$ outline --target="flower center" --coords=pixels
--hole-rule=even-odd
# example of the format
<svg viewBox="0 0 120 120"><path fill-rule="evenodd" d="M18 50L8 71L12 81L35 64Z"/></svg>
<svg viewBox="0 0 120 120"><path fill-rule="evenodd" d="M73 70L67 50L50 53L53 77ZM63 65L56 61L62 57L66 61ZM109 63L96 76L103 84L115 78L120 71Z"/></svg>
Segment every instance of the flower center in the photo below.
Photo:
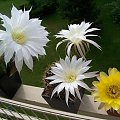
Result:
<svg viewBox="0 0 120 120"><path fill-rule="evenodd" d="M12 34L10 35L12 35L12 39L17 43L20 44L24 44L26 41L26 37L24 33L22 31L18 30L13 30Z"/></svg>
<svg viewBox="0 0 120 120"><path fill-rule="evenodd" d="M120 95L120 87L116 85L112 85L108 87L110 88L107 89L107 93L109 97L114 99L119 97Z"/></svg>
<svg viewBox="0 0 120 120"><path fill-rule="evenodd" d="M73 73L68 73L70 74L66 75L65 80L65 82L70 83L74 81L75 81L76 77L77 76Z"/></svg>
<svg viewBox="0 0 120 120"><path fill-rule="evenodd" d="M77 44L81 42L81 41L83 41L78 38L73 38L72 41L74 44Z"/></svg>

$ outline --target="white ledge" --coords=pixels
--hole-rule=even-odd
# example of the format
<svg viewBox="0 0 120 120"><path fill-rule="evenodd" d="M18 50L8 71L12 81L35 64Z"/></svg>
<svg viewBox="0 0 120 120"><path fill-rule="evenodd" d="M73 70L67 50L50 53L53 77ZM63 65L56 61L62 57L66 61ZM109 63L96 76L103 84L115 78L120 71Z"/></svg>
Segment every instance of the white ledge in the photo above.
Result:
<svg viewBox="0 0 120 120"><path fill-rule="evenodd" d="M49 107L47 103L41 95L43 91L44 88L37 87L25 85L22 85L17 92L13 99L19 101L24 102L31 103L35 105L39 105L40 103L40 105Z"/></svg>
<svg viewBox="0 0 120 120"><path fill-rule="evenodd" d="M42 96L42 93L44 88L37 87L25 85L22 85L17 92L13 99L14 100L16 100L22 102L29 103L34 105L38 105L38 106L50 108L50 107L47 102L46 102ZM94 102L94 100L92 96L88 95L84 95L82 99L83 101L84 102L80 104L80 107L78 113L79 114L83 113L80 111L83 111L85 113L89 113L91 115L95 114L95 116L103 116L108 118L106 119L110 119L112 117L107 116L107 115L106 111L102 110L98 110L99 103L98 102ZM116 117L115 120L117 120Z"/></svg>

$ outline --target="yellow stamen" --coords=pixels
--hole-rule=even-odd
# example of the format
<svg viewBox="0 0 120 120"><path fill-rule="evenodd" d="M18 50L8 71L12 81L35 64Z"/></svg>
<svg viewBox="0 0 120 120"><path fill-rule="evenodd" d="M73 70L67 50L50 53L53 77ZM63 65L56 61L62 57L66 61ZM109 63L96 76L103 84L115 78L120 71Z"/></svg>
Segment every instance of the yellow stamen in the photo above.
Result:
<svg viewBox="0 0 120 120"><path fill-rule="evenodd" d="M68 73L70 74L66 75L65 80L65 82L70 83L74 81L75 81L76 77L77 76L73 73Z"/></svg>
<svg viewBox="0 0 120 120"><path fill-rule="evenodd" d="M26 42L26 38L25 34L21 31L15 30L13 30L12 34L11 34L14 41L19 44L24 44Z"/></svg>
<svg viewBox="0 0 120 120"><path fill-rule="evenodd" d="M120 95L120 87L116 85L112 85L108 87L110 88L107 89L107 94L109 97L114 99L119 97Z"/></svg>

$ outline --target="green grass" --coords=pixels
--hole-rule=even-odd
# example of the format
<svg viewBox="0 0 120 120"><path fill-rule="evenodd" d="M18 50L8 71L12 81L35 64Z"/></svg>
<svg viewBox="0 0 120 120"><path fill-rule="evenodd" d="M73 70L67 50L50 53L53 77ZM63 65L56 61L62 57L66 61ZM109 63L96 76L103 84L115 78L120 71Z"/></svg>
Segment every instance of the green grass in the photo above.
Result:
<svg viewBox="0 0 120 120"><path fill-rule="evenodd" d="M92 70L103 71L107 72L107 69L110 67L117 67L120 71L120 63L119 65L120 58L119 53L120 55L120 26L113 24L112 19L110 15L110 7L107 6L107 3L112 2L112 0L95 0L97 4L98 8L100 8L101 12L99 19L101 22L100 27L101 25L101 31L99 32L101 39L97 38L96 41L102 47L102 51L100 51L96 48L92 46L90 51L87 55L87 58L93 60L91 64L93 66L92 69ZM58 60L59 60L60 57L64 57L65 55L65 45L60 46L60 47L57 52L56 52L55 48L58 41L59 40L55 39L54 35L60 30L67 27L67 21L63 19L62 18L58 13L55 13L55 14L47 16L47 17L43 19L42 25L46 27L50 34L49 35L50 42L47 44L46 51L47 55L43 57L40 57L38 62L35 58L34 64L34 68L33 71L31 71L24 65L23 69L21 72L21 77L24 84L26 84L36 86L43 86L43 82L42 80L43 74L45 70L49 65ZM23 4L27 2L23 0L4 0L0 1L0 12L5 14L9 15L11 6L12 6L12 3L16 6L18 7ZM89 81L90 83L92 82L90 81Z"/></svg>
<svg viewBox="0 0 120 120"><path fill-rule="evenodd" d="M119 71L120 69L120 27L119 25L115 25L112 21L110 10L110 6L106 5L111 2L113 1L111 0L96 0L96 2L99 9L100 7L101 12L99 18L99 19L101 22L101 27L100 36L101 38L95 41L102 47L102 51L97 50L95 47L91 46L91 51L89 52L87 57L90 59L92 59L92 70L102 71L107 72L109 67L114 67L118 68ZM91 79L89 82L87 81L90 86L91 84L91 82L96 79Z"/></svg>
<svg viewBox="0 0 120 120"><path fill-rule="evenodd" d="M16 5L14 6L18 7L22 5L27 3L27 0L0 0L0 13L8 15L10 15L10 10L12 7L12 5Z"/></svg>
<svg viewBox="0 0 120 120"><path fill-rule="evenodd" d="M106 0L106 3L105 0L99 1L100 0L96 0L98 7L100 7L101 11L101 16L100 14L99 18L102 22L101 27L102 27L101 32L101 38L98 43L102 46L102 52L98 51L97 52L94 48L92 52L91 50L90 58L94 60L93 62L94 68L101 71L101 70L108 71L106 70L110 67L118 67L116 68L120 69L120 63L119 65L120 57L119 55L120 51L120 26L113 24L110 11L110 7L106 5L108 4L107 3L111 2L113 0Z"/></svg>

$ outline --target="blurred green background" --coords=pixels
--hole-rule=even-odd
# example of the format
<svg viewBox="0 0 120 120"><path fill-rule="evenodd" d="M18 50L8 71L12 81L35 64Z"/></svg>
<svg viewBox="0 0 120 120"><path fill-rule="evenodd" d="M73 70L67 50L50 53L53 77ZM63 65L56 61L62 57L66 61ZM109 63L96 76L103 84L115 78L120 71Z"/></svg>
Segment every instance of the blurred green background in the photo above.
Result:
<svg viewBox="0 0 120 120"><path fill-rule="evenodd" d="M97 8L92 9L97 12L95 14L91 14L87 13L90 9L86 3L91 1L87 0L83 0L87 2L83 4L81 3L82 8L81 9L82 13L81 14L82 16L87 15L88 19L77 16L79 12L79 8L74 10L75 5L79 5L78 4L77 1L66 6L65 7L62 1L63 0L58 0L59 2L57 3L49 3L50 0L44 0L44 2L40 4L36 4L37 1L39 3L40 0L0 0L0 13L10 16L10 11L13 3L17 8L21 9L24 5L28 8L33 7L33 11L31 14L32 17L40 17L41 20L42 18L42 25L46 27L46 29L49 33L49 37L50 41L47 45L46 50L47 55L43 57L39 57L39 62L36 58L34 62L34 67L33 71L29 70L24 64L24 66L20 74L24 85L25 84L35 86L43 86L43 76L44 72L49 65L56 61L61 57L63 57L64 59L65 53L65 44L61 45L58 49L58 51L55 50L56 44L60 41L53 36L58 33L61 29L65 28L66 29L68 24L72 23L76 23L81 20L85 20L87 21L94 22L93 26L100 28L102 30L97 33L100 37L101 38L93 38L93 40L97 42L102 48L102 51L99 50L91 45L91 48L89 52L86 57L88 59L92 59L92 61L91 66L92 66L91 70L99 71L103 71L107 72L108 68L110 67L114 67L118 68L119 71L120 69L120 23L116 22L116 18L114 16L113 12L115 12L115 5L117 5L113 2L117 0L94 0L94 6L91 6L92 8L95 7ZM120 17L120 9L118 13L118 20ZM70 0L66 0L66 2L70 3L72 1ZM71 12L73 9L76 14ZM79 3L81 1L79 0L78 0ZM36 5L36 7L33 6ZM86 4L86 9L85 7ZM77 19L80 18L82 19Z"/></svg>

